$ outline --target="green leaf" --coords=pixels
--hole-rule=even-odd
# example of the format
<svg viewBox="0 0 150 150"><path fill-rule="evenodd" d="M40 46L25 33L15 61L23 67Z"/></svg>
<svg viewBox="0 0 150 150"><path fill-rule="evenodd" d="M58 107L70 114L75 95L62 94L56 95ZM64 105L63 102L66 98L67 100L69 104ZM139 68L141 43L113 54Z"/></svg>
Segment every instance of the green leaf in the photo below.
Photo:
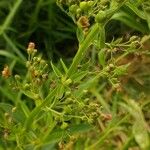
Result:
<svg viewBox="0 0 150 150"><path fill-rule="evenodd" d="M139 8L135 5L135 1L132 5L129 1L127 4L126 2L126 6L128 6L136 15L145 20L146 20L146 18L144 12L138 9Z"/></svg>
<svg viewBox="0 0 150 150"><path fill-rule="evenodd" d="M0 103L0 109L6 112L11 112L11 111L13 107L12 105L5 103Z"/></svg>
<svg viewBox="0 0 150 150"><path fill-rule="evenodd" d="M68 69L62 59L60 59L61 64L66 74L68 71Z"/></svg>
<svg viewBox="0 0 150 150"><path fill-rule="evenodd" d="M104 25L100 25L99 28L98 41L98 45L99 49L101 49L105 47L105 29Z"/></svg>
<svg viewBox="0 0 150 150"><path fill-rule="evenodd" d="M148 134L148 130L146 122L144 118L143 112L142 112L140 107L134 100L128 99L128 104L122 103L119 104L124 107L133 117L135 119L134 124L132 127L132 131L135 139L138 144L142 150L148 150L150 146L150 138Z"/></svg>
<svg viewBox="0 0 150 150"><path fill-rule="evenodd" d="M57 77L62 77L62 74L56 66L51 62L51 65L54 72Z"/></svg>
<svg viewBox="0 0 150 150"><path fill-rule="evenodd" d="M98 56L99 64L103 66L104 67L106 62L105 61L106 58L105 53L105 49L101 49L98 54Z"/></svg>
<svg viewBox="0 0 150 150"><path fill-rule="evenodd" d="M7 17L4 22L1 28L0 29L0 35L2 35L9 27L9 26L11 23L14 17L22 2L22 0L16 0L13 7L7 16Z"/></svg>
<svg viewBox="0 0 150 150"><path fill-rule="evenodd" d="M82 71L78 72L74 74L70 77L74 82L80 82L88 73L88 71Z"/></svg>
<svg viewBox="0 0 150 150"><path fill-rule="evenodd" d="M146 124L141 120L136 120L134 123L133 128L132 126L132 131L136 141L138 143L142 150L148 150L149 147L150 149L150 139L148 133L146 129Z"/></svg>
<svg viewBox="0 0 150 150"><path fill-rule="evenodd" d="M76 35L77 33L77 38L79 42L79 43L83 43L82 42L84 39L85 38L84 33L82 28L78 27L77 30Z"/></svg>
<svg viewBox="0 0 150 150"><path fill-rule="evenodd" d="M16 60L21 63L23 63L23 61L19 58L15 56L15 55L11 53L6 51L7 50L0 50L0 55L2 56L6 56L4 57L10 58L14 60Z"/></svg>
<svg viewBox="0 0 150 150"><path fill-rule="evenodd" d="M81 123L83 124L74 125L70 127L67 131L71 134L81 133L86 132L94 128L93 127L93 126L89 124Z"/></svg>
<svg viewBox="0 0 150 150"><path fill-rule="evenodd" d="M46 137L45 142L46 143L50 143L48 144L53 143L59 142L62 138L66 136L66 132L64 130L60 129L56 130L55 130Z"/></svg>
<svg viewBox="0 0 150 150"><path fill-rule="evenodd" d="M57 90L57 88L53 89L55 90L50 91L50 92L47 97L46 97L42 103L43 104L41 104L33 109L29 116L26 120L25 124L24 125L25 129L27 130L31 127L33 122L34 122L34 118L35 118L37 114L39 114L43 107L44 107L49 103L51 103L51 100L55 97Z"/></svg>
<svg viewBox="0 0 150 150"><path fill-rule="evenodd" d="M137 23L137 20L134 18L136 17L131 14L129 14L125 11L120 11L116 13L112 16L112 18L110 19L118 20L122 22L132 28L143 33L147 33L148 31L147 27L143 26L144 25L140 22Z"/></svg>

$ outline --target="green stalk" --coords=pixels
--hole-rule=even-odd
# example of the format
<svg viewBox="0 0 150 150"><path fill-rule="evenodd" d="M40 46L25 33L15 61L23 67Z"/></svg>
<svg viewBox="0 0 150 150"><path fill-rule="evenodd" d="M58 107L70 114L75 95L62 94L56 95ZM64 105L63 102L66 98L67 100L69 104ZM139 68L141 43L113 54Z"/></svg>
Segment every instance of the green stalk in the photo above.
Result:
<svg viewBox="0 0 150 150"><path fill-rule="evenodd" d="M31 126L33 122L36 115L41 111L43 107L47 105L50 101L52 98L53 100L53 98L56 94L57 90L57 86L53 91L50 92L48 96L47 96L43 102L43 104L42 102L39 106L35 107L35 108L31 113L27 119L26 119L24 127L25 129L25 131L29 129Z"/></svg>
<svg viewBox="0 0 150 150"><path fill-rule="evenodd" d="M22 0L17 0L14 5L12 9L8 15L5 21L1 27L0 30L0 35L1 35L5 32L6 28L7 30L12 21L14 16L15 16L16 13L18 9L22 2Z"/></svg>
<svg viewBox="0 0 150 150"><path fill-rule="evenodd" d="M71 65L68 71L67 75L70 76L76 71L76 69L80 62L83 58L85 56L85 52L86 53L88 48L93 41L97 35L97 33L98 33L101 26L100 27L98 23L94 24L96 25L93 25L92 29L89 33L85 39L79 47L78 51L75 56Z"/></svg>

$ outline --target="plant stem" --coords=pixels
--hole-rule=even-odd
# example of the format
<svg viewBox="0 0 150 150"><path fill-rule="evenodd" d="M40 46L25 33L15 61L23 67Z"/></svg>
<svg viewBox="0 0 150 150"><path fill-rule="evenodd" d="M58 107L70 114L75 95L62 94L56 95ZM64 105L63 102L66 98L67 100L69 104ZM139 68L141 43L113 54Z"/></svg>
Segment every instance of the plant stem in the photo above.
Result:
<svg viewBox="0 0 150 150"><path fill-rule="evenodd" d="M55 95L57 91L57 88L54 89L54 90L50 92L48 96L47 96L43 102L44 103L42 103L38 106L34 108L36 109L34 109L26 120L24 125L25 131L29 129L31 126L34 120L34 119L38 113L42 110L42 108L48 104Z"/></svg>

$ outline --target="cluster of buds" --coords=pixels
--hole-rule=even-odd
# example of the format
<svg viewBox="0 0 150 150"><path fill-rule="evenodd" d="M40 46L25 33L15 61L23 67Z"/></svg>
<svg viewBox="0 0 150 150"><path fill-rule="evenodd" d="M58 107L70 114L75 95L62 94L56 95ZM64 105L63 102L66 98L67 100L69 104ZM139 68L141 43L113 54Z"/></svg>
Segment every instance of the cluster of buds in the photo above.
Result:
<svg viewBox="0 0 150 150"><path fill-rule="evenodd" d="M27 49L28 54L33 56L28 58L30 59L26 62L26 67L27 67L31 77L32 81L34 81L34 83L39 84L40 84L48 78L48 65L45 60L44 60L39 56L36 57L35 54L37 50L35 48L35 44L33 43L29 43L29 45Z"/></svg>
<svg viewBox="0 0 150 150"><path fill-rule="evenodd" d="M85 16L89 19L90 18L95 18L95 21L98 22L103 22L105 21L107 17L106 18L107 13L109 17L110 10L114 10L120 6L126 0L119 1L121 0L100 0L96 1L92 0L83 0L85 1L77 0L57 0L58 5L66 12L67 12L68 15L72 17L75 23L79 20L80 17Z"/></svg>

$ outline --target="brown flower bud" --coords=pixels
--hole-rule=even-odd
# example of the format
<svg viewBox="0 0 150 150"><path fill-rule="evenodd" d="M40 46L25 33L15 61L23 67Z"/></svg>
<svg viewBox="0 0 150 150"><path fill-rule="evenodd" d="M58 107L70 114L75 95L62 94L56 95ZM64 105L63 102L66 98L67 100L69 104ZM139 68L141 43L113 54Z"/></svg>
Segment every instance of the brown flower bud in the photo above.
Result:
<svg viewBox="0 0 150 150"><path fill-rule="evenodd" d="M11 74L10 70L9 69L8 65L6 65L3 70L2 73L2 75L4 78L8 78Z"/></svg>
<svg viewBox="0 0 150 150"><path fill-rule="evenodd" d="M81 16L78 21L79 26L81 26L83 28L88 28L90 25L89 20L87 16Z"/></svg>
<svg viewBox="0 0 150 150"><path fill-rule="evenodd" d="M28 49L35 49L35 43L31 42L28 44Z"/></svg>
<svg viewBox="0 0 150 150"><path fill-rule="evenodd" d="M35 48L35 44L32 42L31 41L28 45L28 46L27 50L28 54L32 54L34 52Z"/></svg>

